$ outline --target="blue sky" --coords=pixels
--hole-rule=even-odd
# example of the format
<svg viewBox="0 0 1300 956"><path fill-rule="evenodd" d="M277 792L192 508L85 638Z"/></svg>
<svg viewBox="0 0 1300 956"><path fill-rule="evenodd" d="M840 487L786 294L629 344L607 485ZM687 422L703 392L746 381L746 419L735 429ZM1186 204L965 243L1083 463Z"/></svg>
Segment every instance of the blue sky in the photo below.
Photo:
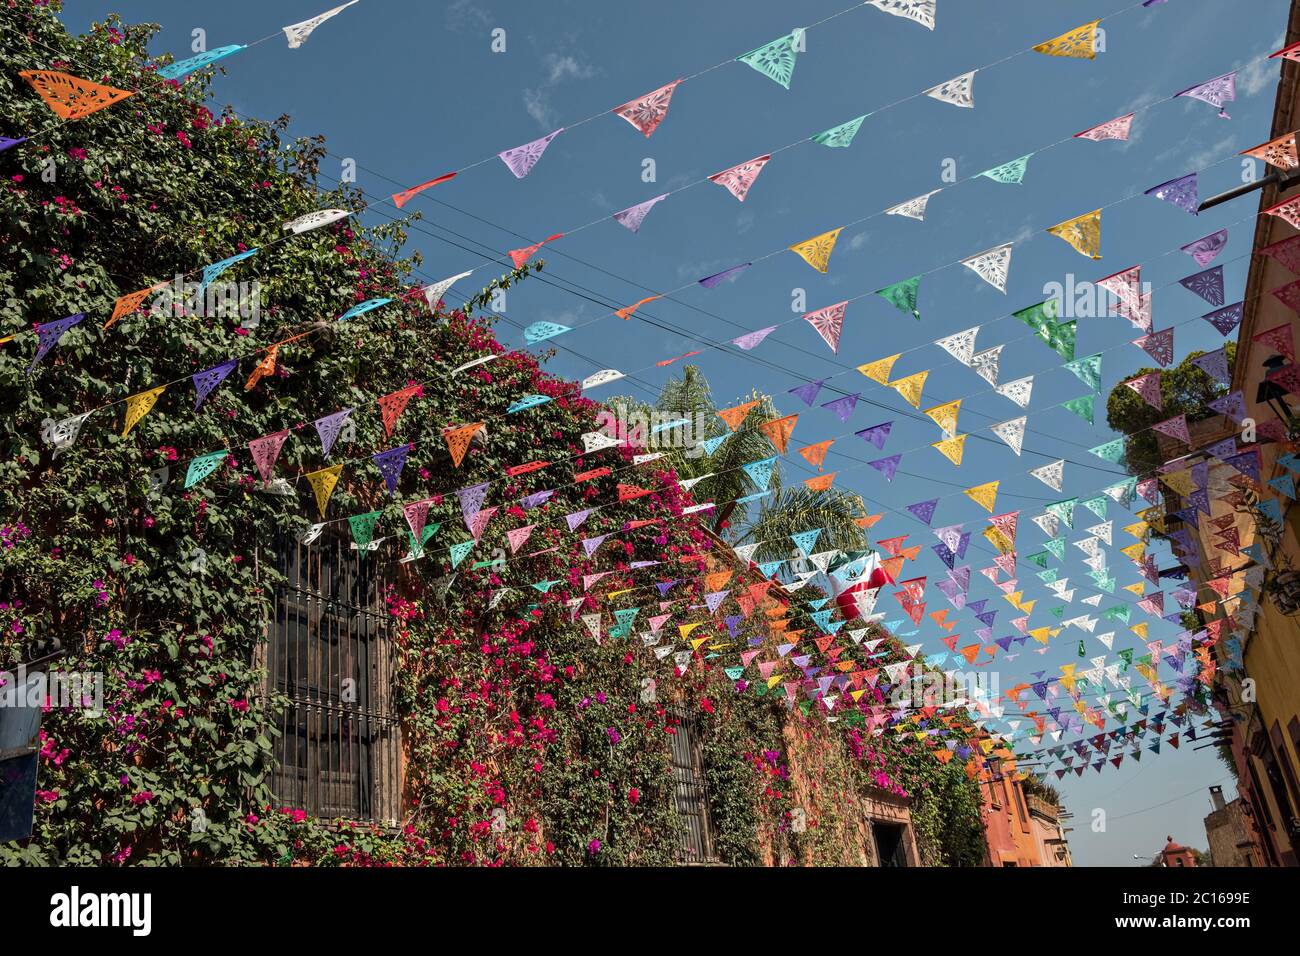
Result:
<svg viewBox="0 0 1300 956"><path fill-rule="evenodd" d="M477 267L473 280L498 274L504 252L574 228L902 99L867 118L850 149L805 143L775 154L742 204L707 181L674 195L651 212L637 235L608 220L578 231L545 250L547 282L530 280L509 293L500 336L514 345L521 327L539 319L578 327L558 340L552 371L575 379L607 367L637 373L611 389L649 398L680 365L658 370L652 363L772 324L781 327L753 352L711 350L696 358L722 407L759 387L799 417L795 448L892 419L895 427L883 454L851 437L839 438L826 462L875 511L889 511L874 533L928 546L910 574L931 576L930 610L947 605L932 585L944 575L929 528L899 511L912 502L942 497L934 527L965 521L977 534L967 559L977 570L992 560L981 538L985 514L961 489L1000 478L997 512L1021 509L1020 553L1040 549L1042 534L1028 519L1051 500L1092 495L1124 476L1086 450L1114 436L1104 426L1104 392L1149 362L1126 321L1113 317L1079 319L1078 355L1104 351L1097 428L1054 405L1087 389L1008 313L1043 300L1048 284L1091 281L1140 262L1154 290L1155 328L1176 325L1176 355L1223 342L1198 316L1210 308L1172 282L1200 268L1177 247L1227 226L1227 302L1242 296L1253 228L1254 200L1231 202L1195 219L1140 192L1198 168L1203 197L1238 185L1244 169L1234 154L1268 138L1278 67L1261 59L1281 45L1288 0L1253 0L1248 11L1220 0L1180 0L1111 17L1125 0L1007 0L995 5L939 0L936 30L862 6L809 31L788 92L743 64L727 63L679 86L666 120L648 140L615 115L602 116L559 135L527 179L514 179L494 155L739 55L848 6L847 0L616 4L585 0L531 4L462 0L440 4L362 0L291 52L279 35L230 59L215 84L215 102L264 119L290 113L294 134L327 136L326 183L352 158L360 187L377 198L453 169L474 167L411 202L426 218L410 235L430 280ZM1077 864L1133 865L1133 853L1151 856L1171 833L1182 843L1203 847L1208 784L1232 785L1211 753L1164 747L1161 756L1057 782L1075 819L1070 841ZM154 50L189 56L192 29L204 28L209 48L251 41L320 12L330 0L182 5L155 0L88 1L64 11L74 31L112 12L164 25ZM789 252L764 259L736 282L710 290L693 286L620 322L609 310L759 257L939 187L924 222L883 215L843 231L825 276ZM1036 375L1024 453L1018 460L987 428L1024 413L929 342L981 323L980 349L1005 342L1000 381ZM932 369L922 408L964 397L960 430L971 434L960 471L926 445L942 436L894 393L851 371L855 365L901 352L894 376ZM871 295L850 303L837 356L790 305L797 288L813 310L932 269L922 283L919 323ZM1003 690L1036 672L1074 661L1082 635L1090 658L1106 651L1095 639L1071 628L1041 656L1023 648L1015 661L997 661ZM1092 61L1009 54L1102 16L1106 50ZM1042 229L1104 205L1101 261L1089 261ZM1016 242L1005 296L953 262L1011 240ZM1205 104L1170 95L1235 68L1241 71L1229 121ZM835 375L818 402L860 391L863 399L847 424L784 393L793 386ZM961 109L913 94L985 65L975 77L975 109ZM1140 108L1129 142L1062 141L1083 129ZM976 570L970 595L1000 610L994 637L1010 634L1014 611ZM1020 186L966 177L1037 150ZM1080 587L1065 617L1089 612L1081 554L1070 547L1062 574ZM1064 491L1059 496L1025 472L1060 457L1067 459ZM1112 506L1119 585L1139 579L1119 549L1128 512ZM1022 566L1027 596L1039 599L1033 626L1050 623L1051 594ZM888 485L864 460L906 451L898 480ZM943 634L928 618L916 640L939 653ZM792 450L786 473L795 480L814 474ZM965 645L979 624L965 611L957 616ZM1094 807L1107 812L1106 833L1089 829ZM1177 630L1157 620L1150 635L1172 640ZM654 159L657 182L641 181L645 159ZM505 30L505 53L490 49L495 29ZM1139 645L1120 625L1115 648Z"/></svg>

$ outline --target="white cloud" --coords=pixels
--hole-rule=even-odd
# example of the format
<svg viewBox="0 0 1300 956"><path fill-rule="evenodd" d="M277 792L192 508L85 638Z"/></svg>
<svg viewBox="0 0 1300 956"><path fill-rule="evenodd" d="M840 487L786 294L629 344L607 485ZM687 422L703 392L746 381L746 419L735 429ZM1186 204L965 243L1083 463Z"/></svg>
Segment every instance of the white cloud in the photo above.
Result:
<svg viewBox="0 0 1300 956"><path fill-rule="evenodd" d="M1248 97L1256 95L1268 88L1275 86L1278 80L1278 61L1271 61L1267 59L1259 59L1251 62L1238 72L1237 81L1238 91L1243 95Z"/></svg>
<svg viewBox="0 0 1300 956"><path fill-rule="evenodd" d="M538 86L525 88L522 93L526 111L543 129L550 130L556 126L557 114L552 102L552 91L566 80L584 80L595 76L597 72L595 68L584 64L573 56L548 53L543 59L542 64L547 76Z"/></svg>

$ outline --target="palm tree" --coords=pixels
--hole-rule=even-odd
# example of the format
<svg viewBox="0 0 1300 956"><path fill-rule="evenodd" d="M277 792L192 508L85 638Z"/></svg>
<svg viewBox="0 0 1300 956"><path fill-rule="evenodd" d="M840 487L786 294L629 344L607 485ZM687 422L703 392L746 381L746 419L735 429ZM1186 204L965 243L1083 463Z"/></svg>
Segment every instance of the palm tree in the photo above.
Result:
<svg viewBox="0 0 1300 956"><path fill-rule="evenodd" d="M853 551L866 548L865 534L855 520L866 513L860 497L834 487L815 492L802 485L783 487L779 458L767 487L771 494L751 520L749 505L736 500L762 490L741 465L776 455L778 451L758 427L780 415L770 396L755 391L733 403L732 407L752 401L757 403L732 432L718 415L708 382L696 366L686 366L680 379L669 379L652 406L625 397L612 399L610 405L622 408L629 421L639 416L652 421L652 411L662 424L683 420L689 423L666 427L653 436L656 449L665 452L679 476L685 479L705 477L698 486L705 497L719 502L712 529L720 535L730 530L734 544L757 543L754 559L762 561L790 558L792 549L791 534L821 527L817 549ZM701 443L711 444L726 436L709 455Z"/></svg>

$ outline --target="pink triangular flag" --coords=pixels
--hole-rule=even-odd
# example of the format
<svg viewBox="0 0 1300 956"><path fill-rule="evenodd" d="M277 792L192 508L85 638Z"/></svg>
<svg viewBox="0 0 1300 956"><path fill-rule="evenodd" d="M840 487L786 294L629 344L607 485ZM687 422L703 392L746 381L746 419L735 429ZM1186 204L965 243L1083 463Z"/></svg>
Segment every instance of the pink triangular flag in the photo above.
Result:
<svg viewBox="0 0 1300 956"><path fill-rule="evenodd" d="M708 179L724 187L739 201L743 202L750 188L765 165L770 159L771 155L763 155L709 176Z"/></svg>
<svg viewBox="0 0 1300 956"><path fill-rule="evenodd" d="M511 550L512 555L517 553L519 549L529 538L536 525L534 523L507 531L507 537Z"/></svg>
<svg viewBox="0 0 1300 956"><path fill-rule="evenodd" d="M254 440L249 443L249 449L258 471L264 482L269 484L274 465L289 434L288 430L283 430Z"/></svg>
<svg viewBox="0 0 1300 956"><path fill-rule="evenodd" d="M848 302L844 301L809 313L803 316L816 330L833 352L837 352L842 330L843 320Z"/></svg>
<svg viewBox="0 0 1300 956"><path fill-rule="evenodd" d="M612 111L627 121L647 137L651 135L666 116L674 90L683 81L679 79L616 108Z"/></svg>

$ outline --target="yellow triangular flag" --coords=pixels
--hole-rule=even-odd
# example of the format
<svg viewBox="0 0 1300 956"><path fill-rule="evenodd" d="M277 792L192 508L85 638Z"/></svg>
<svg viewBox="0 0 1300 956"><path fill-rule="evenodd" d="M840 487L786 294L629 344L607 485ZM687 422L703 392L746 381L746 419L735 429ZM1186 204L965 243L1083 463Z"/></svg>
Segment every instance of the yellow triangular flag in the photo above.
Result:
<svg viewBox="0 0 1300 956"><path fill-rule="evenodd" d="M840 227L791 246L790 250L801 256L808 264L821 273L827 273L829 260L842 227Z"/></svg>
<svg viewBox="0 0 1300 956"><path fill-rule="evenodd" d="M1136 563L1141 563L1143 557L1145 553L1145 544L1141 541L1121 549L1121 552L1127 556Z"/></svg>
<svg viewBox="0 0 1300 956"><path fill-rule="evenodd" d="M1023 597L1023 591L1018 591L1008 594L1004 594L1004 598L1015 607L1019 607L1020 602Z"/></svg>
<svg viewBox="0 0 1300 956"><path fill-rule="evenodd" d="M1015 550L1015 544L1001 531L997 527L990 526L981 533L999 552L1004 554L1009 552Z"/></svg>
<svg viewBox="0 0 1300 956"><path fill-rule="evenodd" d="M1131 626L1130 630L1142 639L1147 641L1149 627L1148 622L1141 622L1141 623Z"/></svg>
<svg viewBox="0 0 1300 956"><path fill-rule="evenodd" d="M1159 476L1160 481L1182 497L1189 497L1196 491L1190 468L1164 474Z"/></svg>
<svg viewBox="0 0 1300 956"><path fill-rule="evenodd" d="M966 490L965 494L991 514L994 510L999 483L998 479Z"/></svg>
<svg viewBox="0 0 1300 956"><path fill-rule="evenodd" d="M947 439L955 436L961 403L961 398L948 403L930 408L923 413L930 417L940 428Z"/></svg>
<svg viewBox="0 0 1300 956"><path fill-rule="evenodd" d="M857 370L867 377L883 385L888 384L889 375L895 362L901 357L901 353L858 366Z"/></svg>
<svg viewBox="0 0 1300 956"><path fill-rule="evenodd" d="M1050 628L1046 626L1028 631L1029 635L1041 644L1045 645L1049 642Z"/></svg>
<svg viewBox="0 0 1300 956"><path fill-rule="evenodd" d="M1123 530L1136 538L1142 540L1146 540L1149 535L1150 526L1147 522L1143 521L1126 526Z"/></svg>
<svg viewBox="0 0 1300 956"><path fill-rule="evenodd" d="M1091 212L1050 227L1045 231L1066 241L1082 255L1095 259L1101 258L1100 249L1100 240L1101 209Z"/></svg>
<svg viewBox="0 0 1300 956"><path fill-rule="evenodd" d="M1140 597L1144 595L1145 589L1145 584L1142 582L1138 582L1134 584L1126 586L1123 589L1132 593Z"/></svg>
<svg viewBox="0 0 1300 956"><path fill-rule="evenodd" d="M323 519L325 514L328 502L337 483L343 466L339 463L332 466L309 473L305 475L311 486L315 495L320 515Z"/></svg>
<svg viewBox="0 0 1300 956"><path fill-rule="evenodd" d="M1032 49L1036 52L1050 56L1094 59L1096 54L1096 43L1100 19L1075 28L1061 35L1036 45Z"/></svg>
<svg viewBox="0 0 1300 956"><path fill-rule="evenodd" d="M931 444L934 448L942 453L956 466L961 466L964 452L964 443L967 436L963 434Z"/></svg>
<svg viewBox="0 0 1300 956"><path fill-rule="evenodd" d="M928 373L927 369L909 376L886 384L892 387L915 408L919 408L923 389Z"/></svg>
<svg viewBox="0 0 1300 956"><path fill-rule="evenodd" d="M1016 606L1026 615L1031 615L1037 600L1033 599L1028 601L1024 601Z"/></svg>
<svg viewBox="0 0 1300 956"><path fill-rule="evenodd" d="M126 414L125 427L121 436L125 437L135 426L154 406L158 398L167 387L163 385L131 396L126 399Z"/></svg>
<svg viewBox="0 0 1300 956"><path fill-rule="evenodd" d="M679 625L679 634L682 640L685 640L694 629L702 625L705 622L696 622L684 625Z"/></svg>

